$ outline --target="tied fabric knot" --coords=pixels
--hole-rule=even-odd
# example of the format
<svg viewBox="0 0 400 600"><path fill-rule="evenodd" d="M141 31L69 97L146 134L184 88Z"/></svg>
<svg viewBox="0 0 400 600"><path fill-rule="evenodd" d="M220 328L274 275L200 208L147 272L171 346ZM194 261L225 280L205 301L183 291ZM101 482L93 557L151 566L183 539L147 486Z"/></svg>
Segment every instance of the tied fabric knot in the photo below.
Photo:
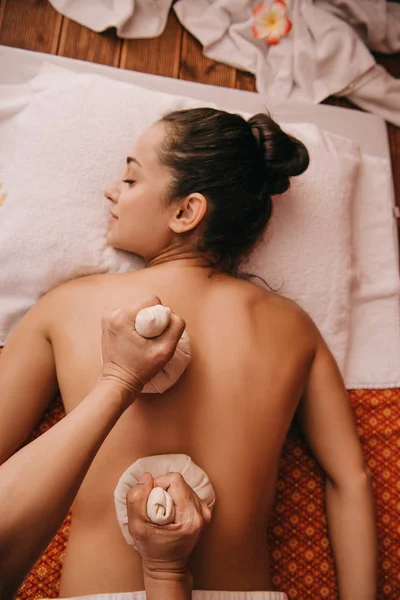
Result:
<svg viewBox="0 0 400 600"><path fill-rule="evenodd" d="M292 23L286 15L287 10L287 6L284 0L275 0L271 3L266 0L255 8L253 12L254 17L253 34L254 38L259 39L264 39L267 45L275 45L279 43L282 37L286 36L292 28Z"/></svg>
<svg viewBox="0 0 400 600"><path fill-rule="evenodd" d="M155 487L151 491L147 501L147 514L150 520L155 523L161 525L167 524L173 522L175 517L175 506L169 493L160 487Z"/></svg>

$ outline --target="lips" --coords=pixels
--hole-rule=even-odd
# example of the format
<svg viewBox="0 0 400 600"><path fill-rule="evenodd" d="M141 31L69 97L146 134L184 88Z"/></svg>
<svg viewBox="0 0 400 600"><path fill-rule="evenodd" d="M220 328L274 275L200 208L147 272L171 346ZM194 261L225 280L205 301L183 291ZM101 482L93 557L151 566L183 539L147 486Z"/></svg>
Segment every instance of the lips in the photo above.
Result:
<svg viewBox="0 0 400 600"><path fill-rule="evenodd" d="M109 211L111 216L116 219L118 219L118 217L113 213L111 212L113 211Z"/></svg>

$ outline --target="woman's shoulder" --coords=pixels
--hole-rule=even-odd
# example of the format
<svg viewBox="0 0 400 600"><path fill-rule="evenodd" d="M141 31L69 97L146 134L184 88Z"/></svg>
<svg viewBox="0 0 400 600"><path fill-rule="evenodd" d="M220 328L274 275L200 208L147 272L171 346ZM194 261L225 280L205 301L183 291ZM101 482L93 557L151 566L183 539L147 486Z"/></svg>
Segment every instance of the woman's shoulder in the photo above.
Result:
<svg viewBox="0 0 400 600"><path fill-rule="evenodd" d="M316 325L308 313L295 301L285 296L261 287L257 285L258 290L254 294L261 318L266 315L276 320L276 322L285 326L285 328L292 328L294 332L300 334L315 331Z"/></svg>
<svg viewBox="0 0 400 600"><path fill-rule="evenodd" d="M116 275L112 274L94 274L87 276L83 276L63 283L46 293L38 302L59 319L67 315L71 311L78 311L81 306L90 304L91 298L98 297L101 290L109 289Z"/></svg>
<svg viewBox="0 0 400 600"><path fill-rule="evenodd" d="M88 275L69 280L61 284L49 291L45 296L58 299L65 295L81 293L104 286L106 286L117 278L120 274L112 274L106 273L104 274L96 274Z"/></svg>

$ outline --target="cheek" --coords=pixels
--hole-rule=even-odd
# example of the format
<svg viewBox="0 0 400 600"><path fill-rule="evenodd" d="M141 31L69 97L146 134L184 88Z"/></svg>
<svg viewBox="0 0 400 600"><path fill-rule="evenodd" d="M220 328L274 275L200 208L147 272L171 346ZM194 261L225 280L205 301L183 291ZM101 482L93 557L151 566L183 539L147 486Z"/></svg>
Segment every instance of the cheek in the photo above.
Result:
<svg viewBox="0 0 400 600"><path fill-rule="evenodd" d="M140 194L139 190L134 195L133 193L127 198L121 199L119 213L119 220L112 224L112 231L119 235L120 240L126 244L134 245L139 244L141 245L147 241L158 239L162 238L166 227L162 212L157 198L155 194L143 189Z"/></svg>

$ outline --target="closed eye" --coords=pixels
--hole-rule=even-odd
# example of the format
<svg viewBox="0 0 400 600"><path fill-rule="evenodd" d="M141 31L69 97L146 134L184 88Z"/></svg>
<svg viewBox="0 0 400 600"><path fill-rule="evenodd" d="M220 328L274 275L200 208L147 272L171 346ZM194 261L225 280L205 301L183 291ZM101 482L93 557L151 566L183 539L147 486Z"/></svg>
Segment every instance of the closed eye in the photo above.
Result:
<svg viewBox="0 0 400 600"><path fill-rule="evenodd" d="M123 180L123 183L128 183L126 184L132 185L137 182L133 181L135 180L131 180L125 179L127 180Z"/></svg>

